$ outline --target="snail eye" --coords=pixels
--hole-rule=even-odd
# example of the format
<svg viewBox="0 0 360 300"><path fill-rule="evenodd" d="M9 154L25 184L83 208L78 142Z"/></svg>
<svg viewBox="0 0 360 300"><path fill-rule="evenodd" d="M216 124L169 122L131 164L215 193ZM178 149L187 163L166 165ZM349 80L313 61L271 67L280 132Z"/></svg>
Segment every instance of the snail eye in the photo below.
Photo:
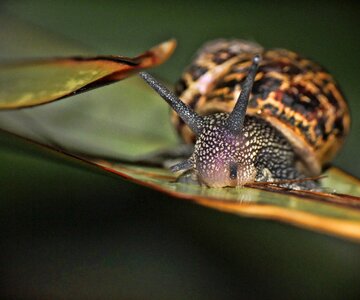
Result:
<svg viewBox="0 0 360 300"><path fill-rule="evenodd" d="M233 180L237 179L237 169L238 171L237 164L235 162L231 162L233 163L230 163L230 179Z"/></svg>

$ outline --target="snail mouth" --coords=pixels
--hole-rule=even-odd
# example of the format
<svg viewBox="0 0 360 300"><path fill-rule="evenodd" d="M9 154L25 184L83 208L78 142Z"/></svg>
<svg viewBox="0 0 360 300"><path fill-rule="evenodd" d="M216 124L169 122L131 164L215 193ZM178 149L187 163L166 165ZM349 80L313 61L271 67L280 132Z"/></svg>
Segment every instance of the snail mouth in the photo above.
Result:
<svg viewBox="0 0 360 300"><path fill-rule="evenodd" d="M212 181L212 182L200 180L203 183L208 187L211 188L215 188L236 187L243 187L244 185L254 181L247 182L249 181L244 181L230 180L230 179L225 182L226 181Z"/></svg>
<svg viewBox="0 0 360 300"><path fill-rule="evenodd" d="M217 170L219 171L211 172L199 172L198 174L198 178L200 182L211 188L220 188L230 186L236 186L236 180L231 180L228 175L226 171L227 170Z"/></svg>
<svg viewBox="0 0 360 300"><path fill-rule="evenodd" d="M249 183L254 183L256 175L256 171L253 167L250 171L242 172L241 167L238 172L238 176L233 179L230 178L228 170L221 171L211 174L212 175L206 174L198 174L198 178L200 182L211 188L237 187L241 187Z"/></svg>

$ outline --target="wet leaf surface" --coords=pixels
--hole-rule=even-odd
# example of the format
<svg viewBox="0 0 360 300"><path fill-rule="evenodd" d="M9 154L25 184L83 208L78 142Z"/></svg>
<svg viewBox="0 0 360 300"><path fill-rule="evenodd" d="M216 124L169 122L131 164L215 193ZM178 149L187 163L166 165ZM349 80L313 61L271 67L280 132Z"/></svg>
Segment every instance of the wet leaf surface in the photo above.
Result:
<svg viewBox="0 0 360 300"><path fill-rule="evenodd" d="M131 180L181 199L194 201L199 204L230 213L246 216L271 219L296 225L314 230L349 238L360 240L360 185L359 180L335 168L331 168L325 174L326 178L322 180L323 187L330 187L335 193L303 191L294 191L278 187L269 187L262 189L254 187L232 188L209 188L196 185L176 182L176 177L164 169L152 168L122 164L116 165L103 161L94 161L95 164L109 171Z"/></svg>

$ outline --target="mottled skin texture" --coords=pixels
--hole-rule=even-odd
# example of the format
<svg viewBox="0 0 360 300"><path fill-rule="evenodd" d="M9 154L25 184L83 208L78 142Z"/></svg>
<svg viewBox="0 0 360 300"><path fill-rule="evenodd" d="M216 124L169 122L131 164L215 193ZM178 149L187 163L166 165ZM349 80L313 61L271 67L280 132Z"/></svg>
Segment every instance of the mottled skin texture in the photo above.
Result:
<svg viewBox="0 0 360 300"><path fill-rule="evenodd" d="M239 186L256 181L267 181L297 179L306 177L298 171L295 166L296 159L292 147L282 134L272 127L267 122L255 117L247 116L241 134L234 135L227 127L226 120L229 114L223 113L217 113L204 118L205 123L203 132L196 141L194 151L189 160L191 162L190 169L185 176L190 176L202 184L212 187ZM296 189L311 189L319 187L314 181L305 181L301 182L288 184L283 184L283 186Z"/></svg>

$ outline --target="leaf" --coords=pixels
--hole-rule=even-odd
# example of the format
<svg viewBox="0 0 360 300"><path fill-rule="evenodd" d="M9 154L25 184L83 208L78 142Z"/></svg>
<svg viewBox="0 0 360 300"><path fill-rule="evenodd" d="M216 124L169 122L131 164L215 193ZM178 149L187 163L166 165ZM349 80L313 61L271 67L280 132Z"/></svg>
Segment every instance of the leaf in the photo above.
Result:
<svg viewBox="0 0 360 300"><path fill-rule="evenodd" d="M169 58L176 46L175 40L169 40L158 45L138 56L134 58L130 58L122 56L105 56L64 58L33 61L0 65L0 110L21 108L35 106L47 103L80 93L112 83L119 81L142 69L149 68L160 64Z"/></svg>
<svg viewBox="0 0 360 300"><path fill-rule="evenodd" d="M95 159L72 153L66 150L61 150L64 154L94 165L104 170L136 183L159 191L180 199L194 202L204 206L224 212L244 216L269 219L287 223L297 226L329 234L360 241L360 180L336 168L329 169L322 180L322 184L325 192L298 191L286 189L274 186L263 186L249 185L243 188L210 188L176 182L176 176L163 168L156 168L126 163L112 163L104 159ZM52 147L41 144L39 145L52 149Z"/></svg>
<svg viewBox="0 0 360 300"><path fill-rule="evenodd" d="M142 80L136 77L132 77L120 84L113 85L84 94L75 96L76 101L58 101L49 105L44 105L25 110L14 110L0 111L0 128L42 143L55 146L76 153L84 153L99 157L110 157L114 159L134 159L154 151L175 146L177 142L177 138L169 121L169 114L168 107L149 88Z"/></svg>
<svg viewBox="0 0 360 300"><path fill-rule="evenodd" d="M355 178L336 168L331 168L325 173L326 177L322 183L324 187L332 187L334 193L326 192L296 191L271 187L261 190L255 187L233 188L210 188L176 182L176 177L164 169L141 166L135 166L127 164L111 164L103 160L93 160L94 164L108 171L140 184L184 200L189 200L208 207L225 212L245 216L269 219L288 223L305 228L360 241L360 181ZM354 195L346 195L347 192Z"/></svg>

